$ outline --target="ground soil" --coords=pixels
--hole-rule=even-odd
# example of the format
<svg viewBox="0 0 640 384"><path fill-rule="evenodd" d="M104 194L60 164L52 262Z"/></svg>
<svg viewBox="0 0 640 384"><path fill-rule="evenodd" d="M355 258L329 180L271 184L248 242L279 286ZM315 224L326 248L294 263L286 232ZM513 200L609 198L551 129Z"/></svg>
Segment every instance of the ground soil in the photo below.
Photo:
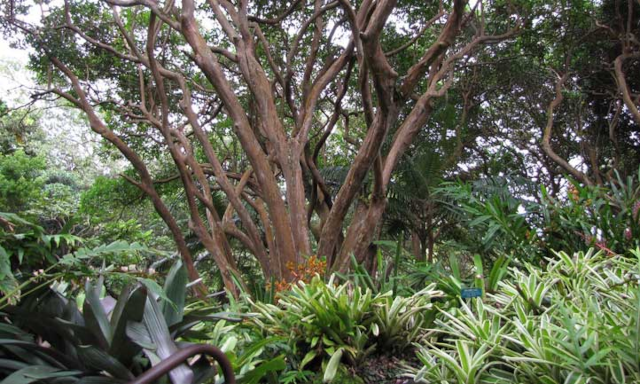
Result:
<svg viewBox="0 0 640 384"><path fill-rule="evenodd" d="M414 384L415 382L409 378L403 376L407 371L406 367L416 365L415 356L400 356L400 357L384 355L378 355L369 357L363 364L353 370L353 374L361 378L367 384Z"/></svg>

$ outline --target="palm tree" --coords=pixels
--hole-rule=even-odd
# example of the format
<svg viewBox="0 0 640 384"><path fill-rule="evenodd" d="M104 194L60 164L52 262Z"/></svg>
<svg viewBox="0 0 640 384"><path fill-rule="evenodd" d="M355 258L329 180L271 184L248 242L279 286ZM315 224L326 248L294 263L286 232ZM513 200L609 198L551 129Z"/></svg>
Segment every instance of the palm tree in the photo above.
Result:
<svg viewBox="0 0 640 384"><path fill-rule="evenodd" d="M384 229L387 234L395 236L402 232L410 234L412 252L417 260L433 262L434 246L446 220L446 213L434 196L433 192L443 179L444 171L444 164L440 155L433 151L421 150L404 161L389 188L388 205L384 220Z"/></svg>

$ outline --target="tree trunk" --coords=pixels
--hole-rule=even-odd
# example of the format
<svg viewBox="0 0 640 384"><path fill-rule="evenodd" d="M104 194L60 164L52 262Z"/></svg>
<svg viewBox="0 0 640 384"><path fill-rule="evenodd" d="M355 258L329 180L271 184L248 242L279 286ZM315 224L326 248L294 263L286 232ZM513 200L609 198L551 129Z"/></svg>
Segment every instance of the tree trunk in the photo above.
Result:
<svg viewBox="0 0 640 384"><path fill-rule="evenodd" d="M420 262L425 261L425 257L423 243L418 233L414 231L411 232L411 237L412 251L416 260Z"/></svg>

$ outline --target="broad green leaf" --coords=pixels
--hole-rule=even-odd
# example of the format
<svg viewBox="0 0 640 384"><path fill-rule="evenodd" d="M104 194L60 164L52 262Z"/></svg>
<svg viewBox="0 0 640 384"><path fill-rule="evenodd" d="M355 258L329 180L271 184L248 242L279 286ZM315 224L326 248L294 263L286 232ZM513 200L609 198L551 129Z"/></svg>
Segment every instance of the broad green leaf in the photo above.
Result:
<svg viewBox="0 0 640 384"><path fill-rule="evenodd" d="M153 280L146 278L138 278L137 280L141 283L154 295L169 303L171 305L175 305L169 298L164 291L160 285Z"/></svg>
<svg viewBox="0 0 640 384"><path fill-rule="evenodd" d="M86 296L83 307L83 312L86 324L86 325L96 336L102 348L107 349L111 338L111 329L107 315L100 301L100 293L103 286L102 283L103 279L101 277L96 284L88 280L85 285L85 292Z"/></svg>
<svg viewBox="0 0 640 384"><path fill-rule="evenodd" d="M131 322L142 322L147 295L145 288L139 286L129 285L123 291L120 296L111 316L110 325L112 332L109 350L110 354L119 358L124 362L129 362L139 350L127 337L127 325Z"/></svg>
<svg viewBox="0 0 640 384"><path fill-rule="evenodd" d="M184 313L184 308L186 297L186 286L188 282L188 278L186 269L183 265L182 261L178 260L174 264L168 274L164 286L164 290L167 300L163 301L161 304L162 311L168 326L171 326L182 321Z"/></svg>
<svg viewBox="0 0 640 384"><path fill-rule="evenodd" d="M170 333L158 304L151 296L148 296L144 311L143 322L149 334L150 339L156 348L153 352L162 360L166 359L171 355L175 353L178 349ZM188 383L192 381L193 377L193 372L184 363L169 372L172 382L177 383Z"/></svg>
<svg viewBox="0 0 640 384"><path fill-rule="evenodd" d="M85 365L99 371L105 371L117 378L128 380L133 379L134 375L123 365L116 359L97 347L91 346L79 346L77 349L78 355Z"/></svg>
<svg viewBox="0 0 640 384"><path fill-rule="evenodd" d="M335 377L340 364L343 352L343 348L341 348L334 352L329 361L325 370L323 377L323 383L331 383Z"/></svg>
<svg viewBox="0 0 640 384"><path fill-rule="evenodd" d="M238 384L258 384L268 373L272 372L283 371L286 367L286 363L282 357L277 357L261 364L254 369L248 372L241 377L237 381Z"/></svg>

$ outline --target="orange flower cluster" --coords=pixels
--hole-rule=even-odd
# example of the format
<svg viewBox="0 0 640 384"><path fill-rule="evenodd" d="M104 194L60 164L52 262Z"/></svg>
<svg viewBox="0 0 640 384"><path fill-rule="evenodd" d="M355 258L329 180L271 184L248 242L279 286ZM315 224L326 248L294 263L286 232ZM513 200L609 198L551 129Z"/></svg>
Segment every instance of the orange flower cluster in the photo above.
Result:
<svg viewBox="0 0 640 384"><path fill-rule="evenodd" d="M292 262L288 262L286 266L291 273L292 277L289 282L285 279L275 282L275 291L278 292L289 290L293 284L295 284L300 281L307 283L310 282L315 275L324 276L326 268L326 261L314 255L308 258L304 263L296 264Z"/></svg>
<svg viewBox="0 0 640 384"><path fill-rule="evenodd" d="M571 185L568 190L569 198L575 202L578 202L580 199L580 194L577 188L573 185Z"/></svg>

